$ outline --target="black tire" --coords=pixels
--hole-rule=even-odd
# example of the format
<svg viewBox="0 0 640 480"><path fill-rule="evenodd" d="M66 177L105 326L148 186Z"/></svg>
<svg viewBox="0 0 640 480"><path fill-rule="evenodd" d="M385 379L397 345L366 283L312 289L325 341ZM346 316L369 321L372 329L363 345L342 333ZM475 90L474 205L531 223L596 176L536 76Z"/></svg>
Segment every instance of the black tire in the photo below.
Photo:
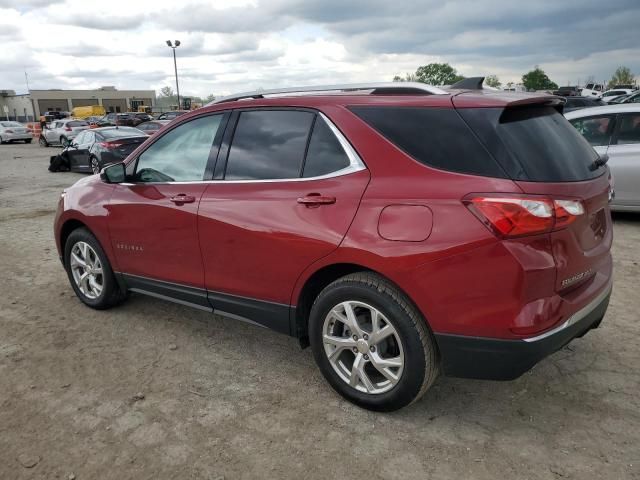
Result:
<svg viewBox="0 0 640 480"><path fill-rule="evenodd" d="M85 228L78 228L69 235L65 244L64 251L64 264L72 287L79 299L89 307L100 310L112 307L122 302L126 297L126 293L121 290L117 282L114 274L107 257L99 242L91 232ZM91 298L84 294L77 285L73 275L71 264L71 254L73 247L79 242L83 242L89 245L93 250L99 259L102 266L102 292L95 298Z"/></svg>
<svg viewBox="0 0 640 480"><path fill-rule="evenodd" d="M65 136L61 136L60 139L60 143L62 147L67 147L69 143L69 141Z"/></svg>
<svg viewBox="0 0 640 480"><path fill-rule="evenodd" d="M100 172L100 163L98 159L94 156L93 155L89 157L89 166L93 174L99 174ZM96 169L97 166L97 171Z"/></svg>
<svg viewBox="0 0 640 480"><path fill-rule="evenodd" d="M26 138L25 143L28 144L32 143L32 139L27 139Z"/></svg>
<svg viewBox="0 0 640 480"><path fill-rule="evenodd" d="M39 145L42 147L48 147L49 145L44 136L45 135L40 135L39 140Z"/></svg>
<svg viewBox="0 0 640 480"><path fill-rule="evenodd" d="M326 287L315 300L310 313L309 324L309 338L315 360L321 372L332 387L346 399L361 407L376 411L394 411L415 402L426 392L436 379L439 370L436 343L422 316L405 294L381 276L371 272L362 272L348 275L337 280ZM368 393L360 391L350 385L338 375L329 361L323 343L323 330L325 319L331 310L341 303L348 301L362 302L372 306L389 319L396 331L401 342L404 353L404 367L401 375L394 387L383 393Z"/></svg>

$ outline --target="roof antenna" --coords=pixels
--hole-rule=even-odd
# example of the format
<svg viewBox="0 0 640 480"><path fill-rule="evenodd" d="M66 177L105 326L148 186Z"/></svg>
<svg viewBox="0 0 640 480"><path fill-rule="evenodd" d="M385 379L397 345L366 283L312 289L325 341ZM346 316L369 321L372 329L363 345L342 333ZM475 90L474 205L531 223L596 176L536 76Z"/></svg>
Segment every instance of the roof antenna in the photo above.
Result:
<svg viewBox="0 0 640 480"><path fill-rule="evenodd" d="M482 90L485 77L470 77L461 80L453 84L448 88L455 89Z"/></svg>

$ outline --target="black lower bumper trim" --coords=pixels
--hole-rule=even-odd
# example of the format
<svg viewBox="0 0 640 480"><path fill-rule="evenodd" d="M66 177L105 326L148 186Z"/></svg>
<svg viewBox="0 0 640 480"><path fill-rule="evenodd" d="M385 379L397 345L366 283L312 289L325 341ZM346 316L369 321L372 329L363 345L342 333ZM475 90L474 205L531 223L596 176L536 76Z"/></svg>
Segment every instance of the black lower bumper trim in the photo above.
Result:
<svg viewBox="0 0 640 480"><path fill-rule="evenodd" d="M522 340L510 340L443 334L435 334L442 360L442 368L445 375L455 377L494 380L511 380L517 378L528 371L539 361L563 347L575 338L580 337L593 328L598 327L607 309L610 297L610 291L604 299L600 302L580 320L548 336L529 342Z"/></svg>

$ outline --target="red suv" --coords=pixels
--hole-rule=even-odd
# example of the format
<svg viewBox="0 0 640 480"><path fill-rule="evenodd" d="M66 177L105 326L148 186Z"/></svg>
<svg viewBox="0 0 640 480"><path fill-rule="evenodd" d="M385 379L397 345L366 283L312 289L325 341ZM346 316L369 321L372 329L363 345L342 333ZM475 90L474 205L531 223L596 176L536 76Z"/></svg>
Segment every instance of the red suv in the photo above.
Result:
<svg viewBox="0 0 640 480"><path fill-rule="evenodd" d="M464 90L443 90L420 84L376 84L249 93L227 98L180 117L134 151L123 164L115 164L63 191L54 225L58 250L76 295L91 308L105 309L122 301L130 290L258 324L298 338L303 346L310 344L317 364L331 386L350 401L373 410L391 411L417 400L439 375L488 379L514 379L545 357L601 323L612 289L610 190L608 167L561 114L561 99L555 96Z"/></svg>

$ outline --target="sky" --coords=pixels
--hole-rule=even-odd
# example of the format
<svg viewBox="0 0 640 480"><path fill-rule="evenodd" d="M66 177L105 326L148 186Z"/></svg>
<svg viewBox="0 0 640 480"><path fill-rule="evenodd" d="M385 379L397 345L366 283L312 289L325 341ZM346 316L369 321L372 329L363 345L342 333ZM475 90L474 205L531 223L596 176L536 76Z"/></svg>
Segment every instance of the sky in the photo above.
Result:
<svg viewBox="0 0 640 480"><path fill-rule="evenodd" d="M165 40L180 40L177 56L181 95L208 96L265 88L391 80L432 62L448 62L464 76L497 75L503 83L516 82L537 64L559 85L582 83L589 77L601 82L609 79L618 65L627 65L636 75L640 74L640 0L530 0L526 2L489 0L424 0L420 1L360 0L182 0L0 0L0 88L26 93L25 71L31 89L63 88L86 89L109 85L122 89L159 89L168 85L175 89L173 58Z"/></svg>

